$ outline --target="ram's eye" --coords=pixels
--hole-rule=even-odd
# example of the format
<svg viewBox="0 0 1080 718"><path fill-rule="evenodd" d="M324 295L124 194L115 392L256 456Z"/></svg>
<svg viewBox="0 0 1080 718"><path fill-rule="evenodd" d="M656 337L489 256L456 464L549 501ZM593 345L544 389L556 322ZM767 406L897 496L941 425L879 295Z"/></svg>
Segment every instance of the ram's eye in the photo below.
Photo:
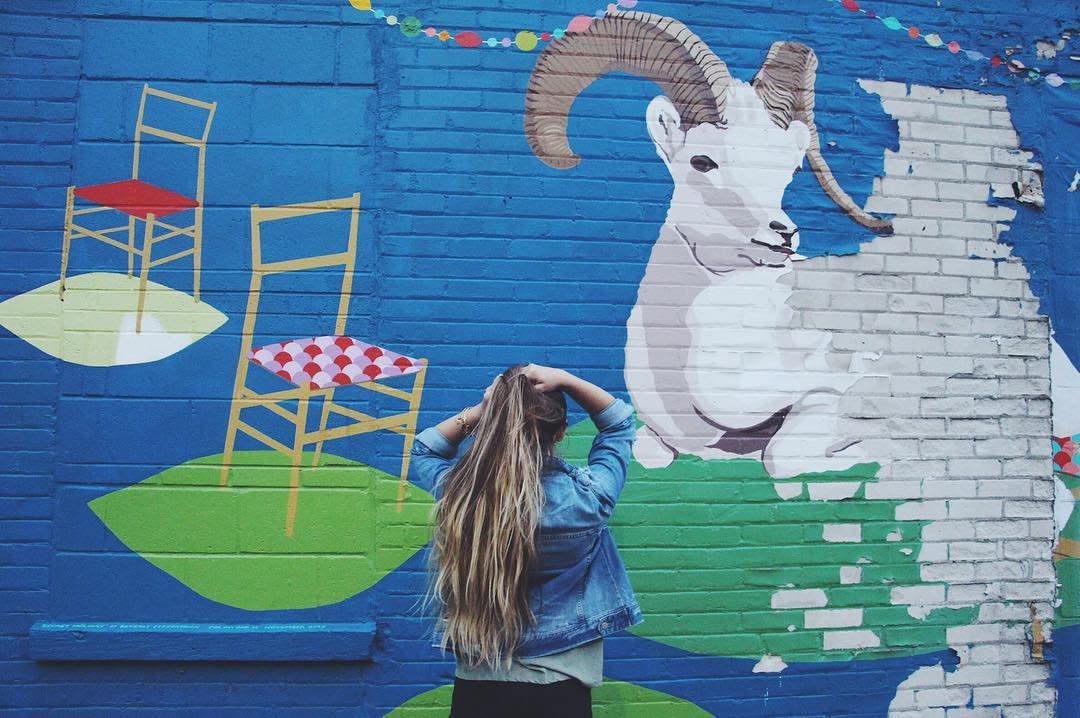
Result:
<svg viewBox="0 0 1080 718"><path fill-rule="evenodd" d="M707 155L697 155L691 158L691 166L697 171L705 173L718 168L718 164Z"/></svg>

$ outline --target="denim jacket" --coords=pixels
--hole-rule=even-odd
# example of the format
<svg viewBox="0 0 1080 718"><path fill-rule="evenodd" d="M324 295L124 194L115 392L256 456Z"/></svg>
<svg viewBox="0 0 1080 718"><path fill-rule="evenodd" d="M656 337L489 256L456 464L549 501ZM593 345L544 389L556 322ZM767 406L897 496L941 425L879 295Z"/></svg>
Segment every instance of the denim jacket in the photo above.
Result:
<svg viewBox="0 0 1080 718"><path fill-rule="evenodd" d="M618 399L591 418L599 431L590 450L587 467L576 467L557 457L550 457L541 473L545 499L537 545L539 564L530 580L530 606L537 623L525 634L514 655L523 658L555 654L642 623L643 618L607 523L626 480L635 426L631 406ZM457 448L433 426L417 435L412 454L414 483L440 497L442 478L456 462Z"/></svg>

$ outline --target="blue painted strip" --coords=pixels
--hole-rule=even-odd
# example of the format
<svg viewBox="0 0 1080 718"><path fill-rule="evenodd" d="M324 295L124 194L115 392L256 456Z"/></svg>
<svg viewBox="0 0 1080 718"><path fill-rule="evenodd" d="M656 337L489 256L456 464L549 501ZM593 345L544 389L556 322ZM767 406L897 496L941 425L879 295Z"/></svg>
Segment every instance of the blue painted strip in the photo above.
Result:
<svg viewBox="0 0 1080 718"><path fill-rule="evenodd" d="M34 660L223 661L253 661L268 662L301 661L370 661L375 632L375 622L343 623L266 623L258 624L75 622L38 621L30 629L30 654Z"/></svg>

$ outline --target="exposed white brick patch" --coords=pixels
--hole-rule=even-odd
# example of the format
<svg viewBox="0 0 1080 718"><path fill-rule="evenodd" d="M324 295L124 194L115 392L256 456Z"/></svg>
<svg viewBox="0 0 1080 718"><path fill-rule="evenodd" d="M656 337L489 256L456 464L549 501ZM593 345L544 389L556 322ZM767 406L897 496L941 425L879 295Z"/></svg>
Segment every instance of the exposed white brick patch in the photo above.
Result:
<svg viewBox="0 0 1080 718"><path fill-rule="evenodd" d="M764 655L752 669L752 673L778 673L786 669L788 664L783 661L781 657L770 655Z"/></svg>
<svg viewBox="0 0 1080 718"><path fill-rule="evenodd" d="M862 571L861 567L855 566L842 566L840 569L840 583L843 585L857 584L861 582L862 578Z"/></svg>
<svg viewBox="0 0 1080 718"><path fill-rule="evenodd" d="M778 482L773 484L778 496L783 499L787 500L795 498L802 494L803 486L801 482Z"/></svg>
<svg viewBox="0 0 1080 718"><path fill-rule="evenodd" d="M856 649L878 647L880 643L880 637L871 630L852 630L850 631L829 631L824 634L824 646L826 650Z"/></svg>
<svg viewBox="0 0 1080 718"><path fill-rule="evenodd" d="M816 501L841 500L851 498L857 493L860 486L858 482L847 481L845 482L813 482L808 485L808 494L810 499Z"/></svg>
<svg viewBox="0 0 1080 718"><path fill-rule="evenodd" d="M820 589L791 589L789 590L780 590L773 593L770 606L774 609L821 608L827 605L827 597L824 591Z"/></svg>
<svg viewBox="0 0 1080 718"><path fill-rule="evenodd" d="M855 523L849 524L825 524L823 527L823 538L826 542L839 543L857 543L861 541L861 524Z"/></svg>
<svg viewBox="0 0 1080 718"><path fill-rule="evenodd" d="M837 628L856 627L861 625L863 620L863 609L822 609L820 610L809 610L805 612L805 628Z"/></svg>
<svg viewBox="0 0 1080 718"><path fill-rule="evenodd" d="M1047 665L1032 659L1024 630L1032 609L1049 622L1055 587L1049 549L1053 536L1051 474L1045 440L1050 434L1048 329L1028 286L1028 270L1001 239L1016 215L1016 207L990 203L1012 198L1012 183L1039 169L1012 126L1004 98L975 92L869 81L860 83L866 91L880 95L883 108L899 122L900 147L885 155L885 173L866 204L873 211L894 214L895 236L871 240L861 248L858 267L845 256L801 263L800 286L855 286L868 307L885 305L886 310L847 309L861 314L858 331L834 327L834 347L884 347L881 358L867 360L868 374L845 396L843 408L852 426L867 426L866 456L892 458L876 484L867 484L866 499L902 499L896 519L929 521L922 532L921 575L931 585L892 587L892 600L920 618L937 608L984 605L975 624L948 629L948 640L960 656L960 666L950 673L939 666L920 669L901 685L889 715L1051 715L1054 695L1046 685Z"/></svg>

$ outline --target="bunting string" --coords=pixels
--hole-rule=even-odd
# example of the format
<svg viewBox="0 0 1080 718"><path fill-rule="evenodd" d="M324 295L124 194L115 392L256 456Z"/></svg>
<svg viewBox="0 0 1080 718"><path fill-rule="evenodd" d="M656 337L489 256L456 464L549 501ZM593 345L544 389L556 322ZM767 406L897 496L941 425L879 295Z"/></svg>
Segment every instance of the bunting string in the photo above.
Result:
<svg viewBox="0 0 1080 718"><path fill-rule="evenodd" d="M954 55L962 55L972 62L988 63L992 68L1001 68L1030 82L1044 82L1049 86L1055 88L1066 87L1073 90L1080 89L1080 79L1063 77L1055 72L1044 73L1037 68L1027 67L1019 60L1014 58L1004 59L1001 54L986 55L976 50L964 48L955 40L946 41L937 33L924 31L916 25L906 25L894 16L883 16L870 9L863 8L857 0L825 0L831 4L838 5L852 13L860 14L867 18L880 21L887 29L906 33L913 40L923 40L929 47L944 49Z"/></svg>
<svg viewBox="0 0 1080 718"><path fill-rule="evenodd" d="M615 0L591 15L578 15L561 27L548 31L526 29L511 33L470 30L451 30L436 24L427 24L414 15L401 16L373 6L371 0L349 0L349 4L358 11L369 13L373 18L399 30L407 38L420 38L470 48L513 49L524 52L532 52L544 43L559 39L567 32L579 32L588 28L594 20L620 9L631 9L637 6L639 0ZM1066 78L1055 72L1044 73L1038 67L1028 67L1017 58L1011 56L1016 50L986 55L979 51L963 47L955 40L944 40L938 32L926 32L916 25L906 24L893 15L881 15L871 9L862 7L858 0L824 0L850 12L880 22L886 29L905 33L911 40L922 40L928 47L945 50L954 55L962 55L972 62L986 63L992 68L1001 68L1029 82L1041 82L1053 88L1080 89L1080 78Z"/></svg>
<svg viewBox="0 0 1080 718"><path fill-rule="evenodd" d="M512 34L474 30L452 31L438 25L425 23L414 15L400 16L372 6L371 0L349 0L350 5L357 10L369 13L374 19L382 21L388 26L395 27L407 38L429 39L443 43L451 43L466 48L516 49L523 52L531 52L543 43L559 39L567 32L580 32L588 28L593 21L619 9L630 9L636 7L638 0L615 0L590 16L584 15L575 16L565 27L556 28L550 31L522 30Z"/></svg>

